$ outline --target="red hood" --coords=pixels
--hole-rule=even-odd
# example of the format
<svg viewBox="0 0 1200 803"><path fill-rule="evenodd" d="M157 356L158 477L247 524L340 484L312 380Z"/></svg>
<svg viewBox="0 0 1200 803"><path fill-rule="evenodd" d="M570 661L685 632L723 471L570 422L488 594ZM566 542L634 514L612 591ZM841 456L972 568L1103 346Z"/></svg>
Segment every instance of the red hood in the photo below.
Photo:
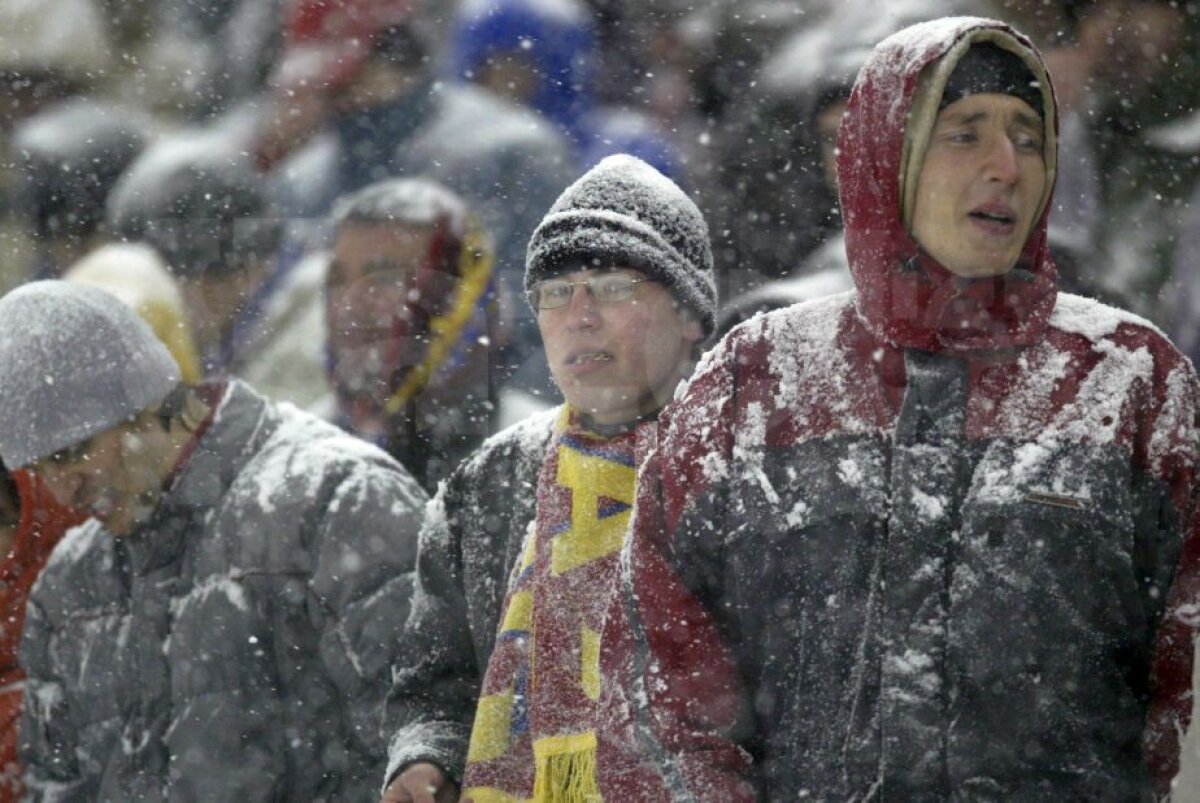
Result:
<svg viewBox="0 0 1200 803"><path fill-rule="evenodd" d="M923 251L906 229L901 216L901 171L907 119L916 98L921 71L941 59L959 42L1004 32L1041 66L1041 58L1030 42L1001 22L976 18L941 19L911 27L879 43L858 75L839 134L838 171L848 259L858 292L858 314L875 337L898 347L937 351L962 352L1028 345L1040 341L1056 299L1056 272L1046 244L1049 197L1015 268L1004 276L979 280L959 279ZM1057 124L1052 107L1047 116L1047 163L1053 166Z"/></svg>

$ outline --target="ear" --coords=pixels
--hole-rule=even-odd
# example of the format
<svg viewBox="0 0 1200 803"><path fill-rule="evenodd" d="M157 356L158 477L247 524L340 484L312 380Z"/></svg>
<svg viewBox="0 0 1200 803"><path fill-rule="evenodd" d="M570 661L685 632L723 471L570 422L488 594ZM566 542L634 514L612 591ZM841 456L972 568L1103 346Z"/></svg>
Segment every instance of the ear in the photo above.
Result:
<svg viewBox="0 0 1200 803"><path fill-rule="evenodd" d="M703 330L700 322L693 315L687 315L683 321L682 335L684 339L693 344L701 341L704 336Z"/></svg>

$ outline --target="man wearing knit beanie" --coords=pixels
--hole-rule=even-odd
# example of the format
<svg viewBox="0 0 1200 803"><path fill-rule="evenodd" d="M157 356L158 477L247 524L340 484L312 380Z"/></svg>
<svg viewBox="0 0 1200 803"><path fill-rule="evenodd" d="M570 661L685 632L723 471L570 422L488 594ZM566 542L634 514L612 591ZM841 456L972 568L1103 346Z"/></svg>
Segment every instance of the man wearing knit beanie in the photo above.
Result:
<svg viewBox="0 0 1200 803"><path fill-rule="evenodd" d="M60 794L76 799L299 800L364 798L383 748L361 723L369 720L389 686L387 647L408 613L417 520L424 494L407 473L387 455L288 405L278 406L239 382L181 385L178 365L134 310L99 288L68 281L29 283L0 299L0 455L6 466L31 469L60 503L95 517L66 536L50 560L29 602L21 659L29 677L21 730L26 787L35 800Z"/></svg>
<svg viewBox="0 0 1200 803"><path fill-rule="evenodd" d="M384 802L465 800L657 800L681 794L728 801L751 800L747 755L723 737L739 724L735 672L698 604L663 564L648 568L627 551L626 532L634 500L636 471L654 446L658 412L692 369L700 344L713 328L716 298L707 226L693 202L673 183L634 157L620 155L602 161L559 196L529 243L525 286L542 335L551 370L567 404L496 435L450 476L431 504L420 538L417 582L422 600L405 629L404 650L385 718L391 744Z"/></svg>

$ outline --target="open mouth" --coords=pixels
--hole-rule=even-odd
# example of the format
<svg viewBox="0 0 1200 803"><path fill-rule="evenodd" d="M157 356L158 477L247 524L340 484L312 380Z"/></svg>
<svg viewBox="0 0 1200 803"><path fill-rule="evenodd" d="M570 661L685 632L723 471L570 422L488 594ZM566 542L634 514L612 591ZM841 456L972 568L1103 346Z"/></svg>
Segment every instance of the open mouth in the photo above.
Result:
<svg viewBox="0 0 1200 803"><path fill-rule="evenodd" d="M566 360L566 365L587 365L611 362L613 357L610 353L601 351L595 352L584 352L572 355Z"/></svg>
<svg viewBox="0 0 1200 803"><path fill-rule="evenodd" d="M1000 212L977 210L970 213L972 218L986 222L1004 225L1014 225L1016 222L1016 214Z"/></svg>

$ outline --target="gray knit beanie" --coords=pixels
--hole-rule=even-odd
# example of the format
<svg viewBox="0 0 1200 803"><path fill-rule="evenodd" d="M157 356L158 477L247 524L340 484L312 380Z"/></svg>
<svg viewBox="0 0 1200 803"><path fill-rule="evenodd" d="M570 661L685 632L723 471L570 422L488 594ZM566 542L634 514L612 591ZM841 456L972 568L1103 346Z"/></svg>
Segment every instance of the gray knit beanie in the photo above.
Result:
<svg viewBox="0 0 1200 803"><path fill-rule="evenodd" d="M180 369L168 351L136 313L109 293L94 287L61 281L39 281L18 288L0 299L0 410L0 459L11 468L20 467L96 436L163 399L180 381Z"/></svg>
<svg viewBox="0 0 1200 803"><path fill-rule="evenodd" d="M714 329L717 293L707 224L696 205L677 185L648 164L632 156L621 154L607 157L561 193L532 236L528 247L525 280L526 291L539 281L562 272L593 267L623 266L639 270L668 286L680 302L698 315L707 336Z"/></svg>

